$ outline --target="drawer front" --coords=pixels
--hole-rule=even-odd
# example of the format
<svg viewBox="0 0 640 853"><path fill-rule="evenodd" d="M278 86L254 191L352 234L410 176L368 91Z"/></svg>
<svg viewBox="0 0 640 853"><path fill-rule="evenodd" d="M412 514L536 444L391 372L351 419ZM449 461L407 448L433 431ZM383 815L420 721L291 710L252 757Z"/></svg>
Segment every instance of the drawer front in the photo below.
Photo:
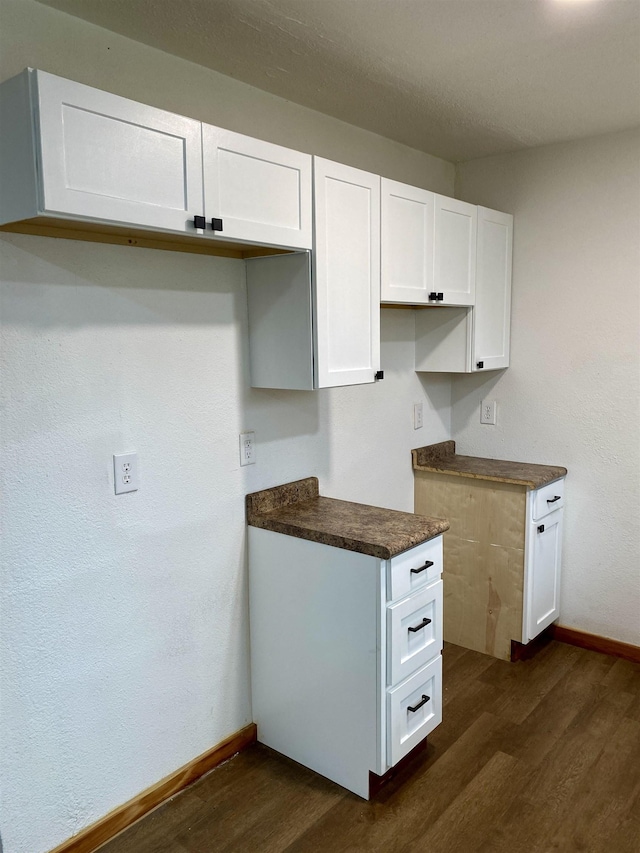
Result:
<svg viewBox="0 0 640 853"><path fill-rule="evenodd" d="M387 608L387 686L399 683L428 662L442 650L443 629L442 624L443 582L440 580Z"/></svg>
<svg viewBox="0 0 640 853"><path fill-rule="evenodd" d="M564 491L565 483L564 479L560 479L543 487L534 491L531 496L532 516L532 520L537 520L554 511L564 506Z"/></svg>
<svg viewBox="0 0 640 853"><path fill-rule="evenodd" d="M442 536L440 535L400 554L390 560L388 566L387 589L387 600L394 601L428 585L442 574L443 563Z"/></svg>
<svg viewBox="0 0 640 853"><path fill-rule="evenodd" d="M387 692L387 757L389 766L393 766L408 753L442 721L442 657L438 657L403 683Z"/></svg>

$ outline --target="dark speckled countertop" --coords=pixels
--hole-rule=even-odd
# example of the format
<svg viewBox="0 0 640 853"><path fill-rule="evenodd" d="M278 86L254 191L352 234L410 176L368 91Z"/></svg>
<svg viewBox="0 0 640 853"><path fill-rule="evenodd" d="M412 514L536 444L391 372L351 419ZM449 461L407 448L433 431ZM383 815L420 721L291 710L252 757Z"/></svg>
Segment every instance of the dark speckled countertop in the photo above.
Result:
<svg viewBox="0 0 640 853"><path fill-rule="evenodd" d="M368 555L385 560L434 537L449 529L447 520L433 518L319 496L318 478L311 477L251 494L246 496L247 521L249 525Z"/></svg>
<svg viewBox="0 0 640 853"><path fill-rule="evenodd" d="M519 484L535 490L567 475L565 467L515 462L478 457L464 456L455 453L455 441L446 441L412 450L413 469L464 477Z"/></svg>

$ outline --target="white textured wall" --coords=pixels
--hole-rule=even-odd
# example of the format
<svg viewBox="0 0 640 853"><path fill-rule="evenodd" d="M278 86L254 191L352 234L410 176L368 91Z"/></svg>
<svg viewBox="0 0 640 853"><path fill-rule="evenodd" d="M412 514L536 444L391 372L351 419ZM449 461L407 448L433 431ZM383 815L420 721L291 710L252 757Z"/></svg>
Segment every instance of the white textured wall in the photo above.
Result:
<svg viewBox="0 0 640 853"><path fill-rule="evenodd" d="M568 468L564 539L561 624L640 645L640 468L638 428L640 423L640 131L631 131L475 161L459 165L456 196L515 214L511 368L496 374L455 379L452 386L453 436L461 453L562 465ZM479 425L480 399L498 400L498 426Z"/></svg>
<svg viewBox="0 0 640 853"><path fill-rule="evenodd" d="M450 437L450 386L448 378L419 379L413 371L413 312L382 311L382 360L386 380L371 386L306 393L251 390L248 386L244 268L241 261L5 234L0 236L2 339L2 448L3 532L0 741L0 831L4 853L43 853L251 721L248 660L244 493L307 475L318 475L323 494L408 510L412 509L411 447ZM0 80L30 65L132 97L452 195L453 166L84 23L27 0L0 0ZM141 490L130 495L113 495L111 454L134 449L140 454ZM257 464L239 468L238 432L256 430ZM413 400L425 401L425 427L416 433L412 427Z"/></svg>

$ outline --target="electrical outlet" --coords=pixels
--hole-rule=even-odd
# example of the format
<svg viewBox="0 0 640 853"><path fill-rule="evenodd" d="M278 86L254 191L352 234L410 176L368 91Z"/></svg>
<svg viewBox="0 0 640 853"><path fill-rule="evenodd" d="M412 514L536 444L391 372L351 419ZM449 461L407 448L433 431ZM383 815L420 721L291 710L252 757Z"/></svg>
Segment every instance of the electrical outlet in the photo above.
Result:
<svg viewBox="0 0 640 853"><path fill-rule="evenodd" d="M480 422L483 424L496 425L497 421L497 406L496 401L483 400L481 403L481 411Z"/></svg>
<svg viewBox="0 0 640 853"><path fill-rule="evenodd" d="M241 433L239 437L240 441L240 465L244 466L256 463L255 462L255 450L254 446L255 434L254 430L249 432Z"/></svg>
<svg viewBox="0 0 640 853"><path fill-rule="evenodd" d="M113 454L114 470L114 482L115 494L120 494L139 490L138 458L137 451L126 454Z"/></svg>
<svg viewBox="0 0 640 853"><path fill-rule="evenodd" d="M414 403L414 429L416 430L423 427L423 402Z"/></svg>

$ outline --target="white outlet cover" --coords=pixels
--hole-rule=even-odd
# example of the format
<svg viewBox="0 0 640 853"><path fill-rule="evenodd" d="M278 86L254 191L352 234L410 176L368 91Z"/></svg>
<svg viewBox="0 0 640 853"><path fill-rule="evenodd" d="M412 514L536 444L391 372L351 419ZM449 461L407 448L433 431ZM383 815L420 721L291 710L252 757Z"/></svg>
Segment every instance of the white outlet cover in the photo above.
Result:
<svg viewBox="0 0 640 853"><path fill-rule="evenodd" d="M255 464L255 431L248 431L239 435L240 453L240 465L243 466Z"/></svg>
<svg viewBox="0 0 640 853"><path fill-rule="evenodd" d="M414 403L414 429L418 429L423 427L423 402Z"/></svg>
<svg viewBox="0 0 640 853"><path fill-rule="evenodd" d="M481 407L480 420L481 424L496 425L497 421L497 405L496 401L490 400L481 400Z"/></svg>
<svg viewBox="0 0 640 853"><path fill-rule="evenodd" d="M115 494L121 494L139 490L139 479L138 456L136 451L125 454L113 454L114 470L114 482Z"/></svg>

